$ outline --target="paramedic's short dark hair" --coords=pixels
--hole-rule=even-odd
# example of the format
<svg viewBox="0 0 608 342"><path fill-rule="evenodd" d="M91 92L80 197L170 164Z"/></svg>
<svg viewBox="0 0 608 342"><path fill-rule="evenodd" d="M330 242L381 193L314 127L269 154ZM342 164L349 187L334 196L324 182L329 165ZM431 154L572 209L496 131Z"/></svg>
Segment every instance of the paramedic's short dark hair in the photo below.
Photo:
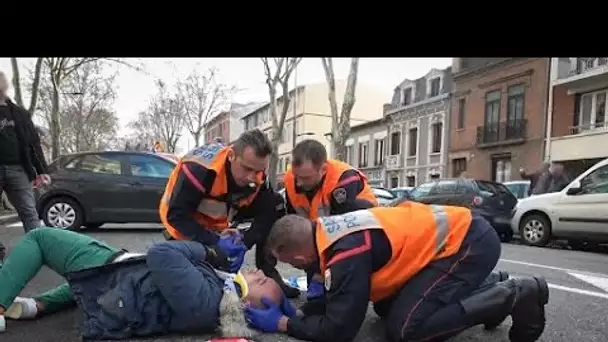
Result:
<svg viewBox="0 0 608 342"><path fill-rule="evenodd" d="M257 157L264 158L271 154L272 154L272 147L271 143L268 138L263 132L258 129L254 129L252 130L246 131L240 135L233 145L233 149L237 155L242 156L246 148L248 147L252 147Z"/></svg>
<svg viewBox="0 0 608 342"><path fill-rule="evenodd" d="M311 161L314 166L318 168L327 162L327 153L325 148L323 144L316 140L312 139L306 139L297 144L294 149L292 153L293 165L297 167L307 161Z"/></svg>

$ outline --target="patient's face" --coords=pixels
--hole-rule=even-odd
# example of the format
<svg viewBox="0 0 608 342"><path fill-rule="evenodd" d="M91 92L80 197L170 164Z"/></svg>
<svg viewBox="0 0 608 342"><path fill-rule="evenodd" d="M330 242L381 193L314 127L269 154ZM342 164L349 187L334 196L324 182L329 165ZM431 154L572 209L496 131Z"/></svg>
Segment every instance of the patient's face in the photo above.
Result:
<svg viewBox="0 0 608 342"><path fill-rule="evenodd" d="M242 271L242 274L248 285L249 291L247 295L244 299L244 301L255 307L264 307L261 303L261 298L266 297L275 303L280 304L282 293L280 286L272 279L268 277L260 270L253 271Z"/></svg>

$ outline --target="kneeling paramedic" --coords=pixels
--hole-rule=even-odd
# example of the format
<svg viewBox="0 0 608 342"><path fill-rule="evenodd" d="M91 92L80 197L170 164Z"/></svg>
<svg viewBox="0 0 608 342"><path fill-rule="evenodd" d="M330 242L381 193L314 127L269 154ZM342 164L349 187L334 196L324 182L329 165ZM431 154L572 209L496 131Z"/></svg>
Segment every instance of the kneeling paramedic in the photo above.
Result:
<svg viewBox="0 0 608 342"><path fill-rule="evenodd" d="M475 216L466 208L443 206L429 206L413 202L405 202L396 207L378 207L337 216L321 217L315 223L295 215L288 215L277 221L269 234L267 246L278 259L301 268L318 259L323 273L327 300L325 309L315 314L301 316L287 315L276 305L268 303L266 309L246 309L247 320L252 326L265 331L281 331L301 340L322 341L353 341L366 315L369 300L373 303L374 311L385 321L388 341L443 341L470 327L483 324L490 328L498 326L510 314L513 323L508 334L512 342L532 342L537 340L543 332L545 324L544 306L548 301L549 293L546 281L540 277L513 279L502 279L492 272L499 259L501 247L497 233L483 217Z"/></svg>
<svg viewBox="0 0 608 342"><path fill-rule="evenodd" d="M265 274L280 283L282 288L289 297L299 296L299 291L285 284L276 269L276 259L270 258L263 252L266 235L274 222L285 213L283 198L270 187L264 173L272 151L272 146L265 134L258 130L251 130L243 133L232 145L213 144L199 147L190 152L181 159L171 174L160 204L160 217L165 229L164 236L168 239L197 241L210 248L211 253L215 253L217 257L214 267L235 273L242 265L246 251L256 244L256 266L263 270ZM244 237L229 229L229 223L248 218L254 218L251 227Z"/></svg>
<svg viewBox="0 0 608 342"><path fill-rule="evenodd" d="M244 271L233 275L214 270L207 261L207 248L199 243L188 241L166 241L154 244L146 253L131 253L108 245L83 234L50 228L38 228L27 233L14 247L3 265L0 254L0 329L6 329L6 318L16 320L32 319L77 305L84 312L83 340L114 340L171 333L219 333L226 337L254 337L257 333L247 327L242 306L261 307L262 296L267 297L266 301L280 305L286 313L295 311L284 296L278 284L265 276L261 271ZM44 265L66 278L67 282L33 298L16 297Z"/></svg>
<svg viewBox="0 0 608 342"><path fill-rule="evenodd" d="M328 160L325 146L316 140L308 139L300 142L296 145L292 153L292 167L286 171L284 178L285 188L286 209L288 214L296 214L312 220L325 216L342 214L361 209L365 209L377 206L377 200L374 195L365 175L350 165L337 160ZM323 278L318 272L318 264L306 270L308 283L307 302L300 309L306 313L310 310L314 310L314 306L323 304L324 297Z"/></svg>

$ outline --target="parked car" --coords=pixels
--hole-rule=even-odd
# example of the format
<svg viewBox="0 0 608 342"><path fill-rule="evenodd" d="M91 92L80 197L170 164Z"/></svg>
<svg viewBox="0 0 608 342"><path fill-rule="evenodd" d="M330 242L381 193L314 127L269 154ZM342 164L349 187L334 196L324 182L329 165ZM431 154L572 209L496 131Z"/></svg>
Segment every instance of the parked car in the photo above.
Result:
<svg viewBox="0 0 608 342"><path fill-rule="evenodd" d="M512 240L513 233L511 229L511 220L513 209L517 203L517 199L505 185L498 183L489 181L470 179L443 179L422 184L410 191L408 198L410 200L427 204L460 206L469 208L473 211L483 216L491 223L503 242L507 242Z"/></svg>
<svg viewBox="0 0 608 342"><path fill-rule="evenodd" d="M531 184L529 180L519 180L515 181L510 181L502 183L515 195L515 196L518 200L529 197L528 192L529 194L530 184Z"/></svg>
<svg viewBox="0 0 608 342"><path fill-rule="evenodd" d="M405 198L407 197L409 193L414 187L398 187L390 189L391 192L396 195L397 198Z"/></svg>
<svg viewBox="0 0 608 342"><path fill-rule="evenodd" d="M104 152L91 152L63 155L49 166L49 171L52 181L51 185L36 189L37 207L40 217L47 226L73 230L81 227L96 228L106 223L155 223L160 222L158 211L159 203L169 176L176 164L177 158L151 152L125 151L108 151Z"/></svg>
<svg viewBox="0 0 608 342"><path fill-rule="evenodd" d="M378 202L379 207L380 206L388 206L394 201L398 199L398 197L393 193L389 190L384 188L372 186L372 191Z"/></svg>
<svg viewBox="0 0 608 342"><path fill-rule="evenodd" d="M517 205L512 222L513 231L520 234L523 243L535 246L544 246L552 239L560 238L568 240L571 247L578 249L601 243L608 243L608 158L594 165L576 178L560 192L550 193L532 196L521 200Z"/></svg>

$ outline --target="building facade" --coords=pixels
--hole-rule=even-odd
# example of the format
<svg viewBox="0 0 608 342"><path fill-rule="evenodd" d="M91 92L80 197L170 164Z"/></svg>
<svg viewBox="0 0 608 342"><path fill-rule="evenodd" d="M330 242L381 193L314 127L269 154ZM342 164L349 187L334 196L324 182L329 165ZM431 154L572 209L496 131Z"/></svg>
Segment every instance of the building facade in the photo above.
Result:
<svg viewBox="0 0 608 342"><path fill-rule="evenodd" d="M388 132L386 164L386 187L391 188L402 186L415 186L424 182L444 176L446 170L447 150L447 133L451 107L450 102L452 86L452 78L451 67L442 70L432 69L425 76L415 80L405 80L395 88L391 103L384 106L384 114L388 128Z"/></svg>
<svg viewBox="0 0 608 342"><path fill-rule="evenodd" d="M241 118L249 113L262 106L264 103L254 102L243 104L233 103L228 111L222 111L207 121L204 128L205 135L204 138L204 143L208 144L215 141L219 138L226 143L234 142L244 131L244 125Z"/></svg>
<svg viewBox="0 0 608 342"><path fill-rule="evenodd" d="M382 187L386 186L385 160L386 156L387 137L388 135L387 131L386 118L382 118L365 123L352 127L350 136L346 143L346 162L352 166L356 167L366 175L371 185Z"/></svg>
<svg viewBox="0 0 608 342"><path fill-rule="evenodd" d="M450 127L449 176L457 177L465 173L467 177L491 180L502 182L519 178L519 169L522 167L529 171L537 170L543 159L548 87L549 58L454 58L452 67L453 77L452 113Z"/></svg>
<svg viewBox="0 0 608 342"><path fill-rule="evenodd" d="M291 99L284 123L284 128L281 134L281 143L279 147L278 180L281 181L284 172L290 164L291 152L296 143L304 139L315 139L324 144L329 153L331 153L330 142L326 136L331 130L331 113L328 98L328 87L326 82L300 86L290 91L289 95ZM371 87L361 84L357 84L356 93L356 101L351 113L351 125L356 125L380 118L383 114L377 109L382 108L384 94ZM257 128L267 132L270 136L272 128L272 121L269 104L266 104L247 114L242 118L245 130ZM340 109L346 86L346 80L336 80L336 98ZM283 105L280 97L277 102L277 110L280 114Z"/></svg>
<svg viewBox="0 0 608 342"><path fill-rule="evenodd" d="M579 174L597 162L608 157L608 112L606 106L606 101L608 94L608 57L575 58L551 58L549 105L547 112L547 140L545 151L548 160L561 162L571 174Z"/></svg>

